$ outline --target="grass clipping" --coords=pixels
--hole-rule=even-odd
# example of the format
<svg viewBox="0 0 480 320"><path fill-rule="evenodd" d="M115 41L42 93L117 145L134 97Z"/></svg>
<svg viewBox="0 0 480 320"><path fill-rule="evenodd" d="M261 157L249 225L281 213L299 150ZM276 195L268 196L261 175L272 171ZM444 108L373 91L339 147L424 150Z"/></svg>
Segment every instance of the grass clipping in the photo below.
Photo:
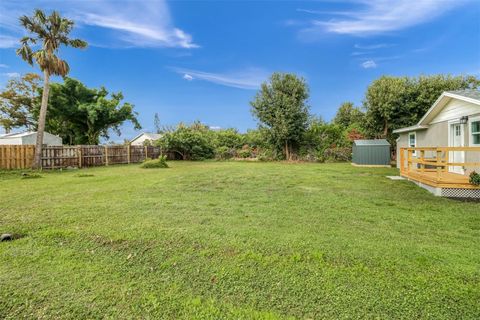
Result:
<svg viewBox="0 0 480 320"><path fill-rule="evenodd" d="M161 156L157 159L151 160L147 160L142 163L141 168L151 169L154 168L167 168L169 167L167 163L166 156Z"/></svg>

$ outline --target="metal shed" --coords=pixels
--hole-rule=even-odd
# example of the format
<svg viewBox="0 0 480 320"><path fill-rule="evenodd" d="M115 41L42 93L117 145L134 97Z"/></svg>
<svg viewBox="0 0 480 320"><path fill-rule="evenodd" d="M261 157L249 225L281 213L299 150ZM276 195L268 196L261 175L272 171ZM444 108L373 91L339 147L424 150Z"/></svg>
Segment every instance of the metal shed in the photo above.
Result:
<svg viewBox="0 0 480 320"><path fill-rule="evenodd" d="M383 139L375 139L373 140L354 140L352 151L352 162L354 165L375 166L390 166L391 158L390 144L387 140Z"/></svg>

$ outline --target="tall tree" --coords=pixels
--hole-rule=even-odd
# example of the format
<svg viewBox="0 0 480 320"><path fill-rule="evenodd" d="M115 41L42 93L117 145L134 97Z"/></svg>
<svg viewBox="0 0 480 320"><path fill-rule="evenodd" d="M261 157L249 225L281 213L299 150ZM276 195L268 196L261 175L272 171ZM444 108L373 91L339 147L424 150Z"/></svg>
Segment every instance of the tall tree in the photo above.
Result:
<svg viewBox="0 0 480 320"><path fill-rule="evenodd" d="M40 112L38 122L34 167L41 168L41 162L42 148L49 94L49 80L51 75L66 76L69 71L69 66L67 62L59 58L58 53L61 46L70 46L76 48L84 48L88 45L85 41L78 39L70 39L69 35L74 25L73 21L61 17L59 13L54 10L48 17L42 10L36 9L31 17L23 16L19 19L21 24L31 35L21 38L21 48L17 49L17 53L20 57L31 65L33 65L35 61L43 73L43 89Z"/></svg>
<svg viewBox="0 0 480 320"><path fill-rule="evenodd" d="M27 73L21 77L10 79L7 84L5 89L0 94L0 125L4 127L5 130L8 134L13 128L24 127L30 130L36 127L36 121L33 116L36 112L36 103L38 99L38 90L41 84L40 81L41 77L34 73Z"/></svg>
<svg viewBox="0 0 480 320"><path fill-rule="evenodd" d="M261 125L269 130L272 141L277 147L283 147L285 158L291 161L293 149L300 143L308 125L309 113L309 107L306 102L309 97L309 90L304 78L298 78L295 74L274 73L268 82L263 83L260 90L251 103L253 115L260 121Z"/></svg>
<svg viewBox="0 0 480 320"><path fill-rule="evenodd" d="M338 108L337 112L333 121L334 123L346 128L354 124L359 124L363 122L364 113L358 108L356 108L352 102L345 102Z"/></svg>
<svg viewBox="0 0 480 320"><path fill-rule="evenodd" d="M51 88L52 96L49 101L49 116L46 122L46 127L47 131L61 136L65 144L98 144L101 137L108 139L110 129L120 136L120 127L126 121L130 121L138 131L141 127L134 111L134 106L127 102L122 103L123 97L121 92L111 94L103 87L99 89L89 88L79 81L65 76L65 83L55 83L51 84Z"/></svg>

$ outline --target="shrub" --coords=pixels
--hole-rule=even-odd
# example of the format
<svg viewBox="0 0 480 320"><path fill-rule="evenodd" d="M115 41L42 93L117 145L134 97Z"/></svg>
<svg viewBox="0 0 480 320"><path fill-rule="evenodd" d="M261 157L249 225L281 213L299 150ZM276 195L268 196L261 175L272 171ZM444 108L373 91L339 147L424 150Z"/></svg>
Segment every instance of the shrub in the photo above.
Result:
<svg viewBox="0 0 480 320"><path fill-rule="evenodd" d="M319 159L321 160L319 161L332 162L343 161L343 162L352 160L351 159L352 153L352 149L348 147L332 147L334 148L330 148L326 149L323 153L323 157Z"/></svg>
<svg viewBox="0 0 480 320"><path fill-rule="evenodd" d="M233 158L235 154L235 149L232 149L226 146L220 146L215 149L215 158L218 160L227 160Z"/></svg>
<svg viewBox="0 0 480 320"><path fill-rule="evenodd" d="M161 155L158 159L151 160L147 160L142 163L141 168L148 168L146 169L155 168L168 168L167 160L165 155Z"/></svg>
<svg viewBox="0 0 480 320"><path fill-rule="evenodd" d="M252 156L252 152L249 146L247 145L245 145L242 149L237 151L237 156L240 158L248 158Z"/></svg>
<svg viewBox="0 0 480 320"><path fill-rule="evenodd" d="M470 174L469 178L470 177L469 181L472 185L479 186L480 186L480 174L474 171Z"/></svg>

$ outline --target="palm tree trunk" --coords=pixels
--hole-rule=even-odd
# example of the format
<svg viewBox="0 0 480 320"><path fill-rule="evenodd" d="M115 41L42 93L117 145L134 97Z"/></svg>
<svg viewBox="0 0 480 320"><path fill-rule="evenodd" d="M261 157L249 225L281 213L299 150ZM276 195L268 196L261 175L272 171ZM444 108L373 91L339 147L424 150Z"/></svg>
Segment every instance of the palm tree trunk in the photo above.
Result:
<svg viewBox="0 0 480 320"><path fill-rule="evenodd" d="M34 163L33 165L34 169L41 169L42 159L42 154L43 140L45 127L47 108L48 104L49 86L49 75L48 71L44 71L44 84L42 96L41 107L38 122L37 135L36 139L35 156Z"/></svg>

